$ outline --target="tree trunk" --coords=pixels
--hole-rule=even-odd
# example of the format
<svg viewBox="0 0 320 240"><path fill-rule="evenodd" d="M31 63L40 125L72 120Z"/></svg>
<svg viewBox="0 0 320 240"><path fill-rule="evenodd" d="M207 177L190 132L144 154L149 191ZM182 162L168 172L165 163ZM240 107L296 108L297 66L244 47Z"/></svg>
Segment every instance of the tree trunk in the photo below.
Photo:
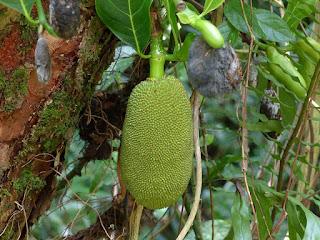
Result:
<svg viewBox="0 0 320 240"><path fill-rule="evenodd" d="M79 121L79 114L93 94L95 86L100 79L101 73L112 61L115 47L117 40L105 27L96 15L94 1L89 0L81 6L81 26L77 36L68 41L53 37L44 31L43 36L48 42L52 60L52 77L48 85L43 85L38 82L34 64L34 52L37 39L37 27L30 24L17 12L0 5L0 235L0 239L24 239L28 233L28 229L50 206L56 187L56 177L63 162L67 144L71 139ZM49 0L44 0L43 4L45 9L48 9ZM36 15L34 8L32 14L35 19Z"/></svg>

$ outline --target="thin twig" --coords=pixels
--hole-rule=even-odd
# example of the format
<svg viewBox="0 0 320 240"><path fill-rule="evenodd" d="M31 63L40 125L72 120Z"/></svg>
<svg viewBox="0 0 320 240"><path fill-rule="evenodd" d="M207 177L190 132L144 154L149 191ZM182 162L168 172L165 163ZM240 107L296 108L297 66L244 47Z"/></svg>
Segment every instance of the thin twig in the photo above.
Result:
<svg viewBox="0 0 320 240"><path fill-rule="evenodd" d="M304 204L308 201L309 201L310 198L320 193L320 190L318 190L309 196L301 200L301 203Z"/></svg>
<svg viewBox="0 0 320 240"><path fill-rule="evenodd" d="M253 32L252 29L249 24L248 21L247 17L245 13L244 8L243 0L240 0L242 10L243 16L249 32L250 38L254 38ZM253 22L253 18L251 15L251 19ZM253 26L253 24L251 25L251 26Z"/></svg>
<svg viewBox="0 0 320 240"><path fill-rule="evenodd" d="M287 187L283 204L283 208L286 218L286 204L291 183L295 166L297 160L300 147L302 140L303 134L308 118L308 114L310 110L311 106L312 103L310 99L314 99L313 98L316 88L318 82L320 77L320 60L319 60L316 67L314 74L311 80L310 86L307 93L306 99L303 104L302 110L297 123L293 132L293 134L288 143L280 161L280 166L277 190L279 193L281 189L282 175L280 179L280 173L281 167L284 168L285 164L287 155L289 155L289 151L299 131L300 128L302 130L301 131L297 149L296 152L294 161L292 167ZM273 233L280 225L280 221L282 222L284 219L281 218L277 225L276 226L272 231ZM280 186L279 191L278 189L279 185Z"/></svg>
<svg viewBox="0 0 320 240"><path fill-rule="evenodd" d="M181 208L179 222L179 226L177 235L179 235L181 231L183 218L183 213L186 200L187 191L185 191L183 197L182 205Z"/></svg>
<svg viewBox="0 0 320 240"><path fill-rule="evenodd" d="M29 240L29 230L27 217L26 212L24 206L22 206L19 202L15 201L15 203L18 207L18 209L23 211L24 218L25 220L26 230L26 234L27 240ZM20 233L21 235L21 232Z"/></svg>
<svg viewBox="0 0 320 240"><path fill-rule="evenodd" d="M200 200L201 191L202 183L202 176L201 159L201 155L199 139L199 128L198 124L199 120L199 98L200 94L199 92L195 90L194 93L193 109L194 137L195 152L196 164L196 188L194 200L192 208L189 216L186 223L177 238L177 240L181 240L185 237L189 230L192 224L198 209L199 204Z"/></svg>
<svg viewBox="0 0 320 240"><path fill-rule="evenodd" d="M311 105L311 101L306 101L308 102L304 120L300 133L299 141L298 144L296 152L294 161L292 167L291 172L288 183L285 196L283 205L283 209L286 210L286 203L288 196L289 191L292 179L294 174L294 170L299 153L300 147L301 145L304 132L308 120L308 116L310 111ZM312 91L311 97L312 95L313 97L315 90L315 86ZM318 82L320 75L320 73L319 73L316 81Z"/></svg>
<svg viewBox="0 0 320 240"><path fill-rule="evenodd" d="M285 165L287 156L289 155L289 150L290 150L299 131L305 117L306 111L308 107L310 101L305 100L304 104L303 104L301 112L297 123L285 149L283 151L282 156L280 162L279 176L278 177L277 191L280 192L281 190L282 185L283 169ZM315 73L311 81L309 89L307 95L306 99L310 99L311 94L312 94L315 89L315 83L318 81L320 68L320 60L317 65Z"/></svg>
<svg viewBox="0 0 320 240"><path fill-rule="evenodd" d="M151 240L152 240L158 235L166 229L170 224L174 218L176 214L177 204L176 202L173 213L172 214L168 220L156 233L152 235Z"/></svg>
<svg viewBox="0 0 320 240"><path fill-rule="evenodd" d="M75 221L76 221L79 215L83 209L84 209L91 199L96 191L98 190L100 184L104 178L106 174L108 169L110 168L108 166L104 171L99 181L93 190L90 194L88 198L82 206L78 211L74 218L73 219L71 223L69 228L69 232L71 232L73 226ZM66 235L66 237L65 240L67 237Z"/></svg>
<svg viewBox="0 0 320 240"><path fill-rule="evenodd" d="M313 144L315 143L315 138L314 129L313 125L312 120L309 120L309 124L310 138L310 142L311 144L309 154L309 163L312 165L314 164L314 148ZM308 169L306 180L308 183L311 182L312 175L312 167L313 166L309 166Z"/></svg>
<svg viewBox="0 0 320 240"><path fill-rule="evenodd" d="M209 161L208 151L206 141L206 136L207 131L204 127L206 124L204 117L202 113L200 113L200 124L202 131L203 142L204 154L206 162L208 163ZM212 222L212 240L214 240L214 208L213 203L212 186L211 182L208 178L208 184L210 195L211 216ZM207 177L209 177L210 171L209 167L206 167L207 175Z"/></svg>
<svg viewBox="0 0 320 240"><path fill-rule="evenodd" d="M248 154L247 157L249 159L252 175L251 182L252 180L252 191L254 196L256 200L263 220L267 231L268 232L268 236L271 237L270 231L266 221L265 216L263 212L262 207L258 198L255 191L254 184L254 176L253 171L254 173L252 161L251 160ZM259 233L258 226L257 221L255 225L257 229L258 239L259 237Z"/></svg>
<svg viewBox="0 0 320 240"><path fill-rule="evenodd" d="M242 168L245 185L248 196L252 210L255 222L256 225L257 223L257 217L252 198L251 196L246 173L247 169L247 164L245 146L246 132L245 125L247 106L247 97L248 87L250 67L250 63L252 52L254 40L253 29L253 14L252 1L250 1L251 11L251 27L249 24L246 17L243 4L243 1L241 0L241 5L246 24L249 30L250 34L250 41L249 52L248 57L247 72L244 90L244 104L242 112L242 130L241 128L242 133L241 140L242 162ZM260 235L258 227L257 230L258 239L260 239Z"/></svg>
<svg viewBox="0 0 320 240"><path fill-rule="evenodd" d="M60 172L53 168L51 169L56 172L59 176L65 179L70 188L70 189L76 198L77 198L83 203L89 207L96 212L100 222L101 226L108 237L110 238L109 234L108 234L107 230L104 225L99 213L94 207L87 203L79 196L78 196L76 192L74 192L74 191L70 182L70 181L67 180Z"/></svg>

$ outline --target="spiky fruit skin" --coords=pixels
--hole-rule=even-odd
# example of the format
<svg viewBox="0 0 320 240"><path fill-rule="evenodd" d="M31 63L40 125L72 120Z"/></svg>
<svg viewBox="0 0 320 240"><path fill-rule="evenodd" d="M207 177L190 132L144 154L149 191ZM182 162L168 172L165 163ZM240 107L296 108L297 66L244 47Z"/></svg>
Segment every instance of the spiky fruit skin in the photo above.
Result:
<svg viewBox="0 0 320 240"><path fill-rule="evenodd" d="M171 205L176 202L186 189L191 176L193 155L193 126L190 103L186 92L179 80L173 77L165 77L161 79L147 80L142 82L134 88L129 98L123 130L120 160L122 178L128 190L138 203L149 209L160 209Z"/></svg>

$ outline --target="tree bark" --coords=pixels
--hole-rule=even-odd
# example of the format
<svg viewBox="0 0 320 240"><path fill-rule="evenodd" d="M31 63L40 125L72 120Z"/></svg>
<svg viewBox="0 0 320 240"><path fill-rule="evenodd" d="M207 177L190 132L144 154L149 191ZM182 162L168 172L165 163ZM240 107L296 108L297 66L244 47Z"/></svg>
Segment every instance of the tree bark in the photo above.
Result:
<svg viewBox="0 0 320 240"><path fill-rule="evenodd" d="M81 4L81 26L77 35L70 40L55 38L44 32L43 36L48 42L52 60L52 77L48 85L43 85L38 82L34 64L34 52L37 39L37 27L28 23L23 16L13 10L6 8L0 4L0 239L25 239L28 230L50 206L56 187L56 176L64 159L67 144L71 139L79 121L79 116L81 111L92 96L96 85L100 79L101 73L113 60L113 55L117 40L98 18L95 11L94 0ZM44 8L48 10L48 0L43 1ZM37 17L35 7L32 12L33 18Z"/></svg>

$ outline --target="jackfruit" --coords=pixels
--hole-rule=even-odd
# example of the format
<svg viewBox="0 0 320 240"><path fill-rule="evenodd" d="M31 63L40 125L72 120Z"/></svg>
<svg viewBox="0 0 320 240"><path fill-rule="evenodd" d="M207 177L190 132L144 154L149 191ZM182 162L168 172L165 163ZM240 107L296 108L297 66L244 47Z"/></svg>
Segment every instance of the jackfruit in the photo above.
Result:
<svg viewBox="0 0 320 240"><path fill-rule="evenodd" d="M193 156L193 124L190 103L186 92L179 80L173 77L168 76L161 79L147 79L136 86L133 90L128 101L126 116L123 129L120 157L121 175L124 183L131 194L139 204L150 209L160 209L171 205L176 202L186 189L191 176Z"/></svg>

